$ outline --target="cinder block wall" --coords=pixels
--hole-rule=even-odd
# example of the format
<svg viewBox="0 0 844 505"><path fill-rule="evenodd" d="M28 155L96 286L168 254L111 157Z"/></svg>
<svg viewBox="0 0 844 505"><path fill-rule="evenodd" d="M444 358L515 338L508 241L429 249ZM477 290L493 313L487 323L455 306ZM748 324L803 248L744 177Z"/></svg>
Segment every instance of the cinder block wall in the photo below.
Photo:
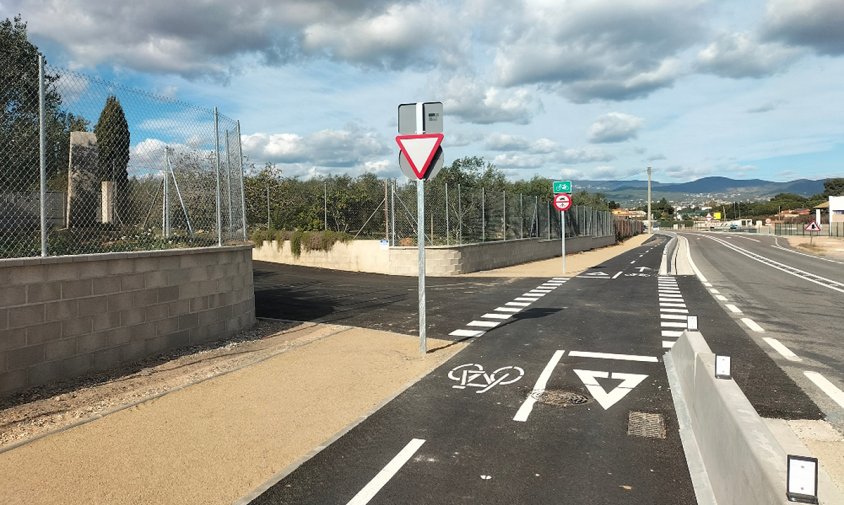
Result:
<svg viewBox="0 0 844 505"><path fill-rule="evenodd" d="M285 241L279 249L275 241L265 241L262 246L254 249L253 260L314 267L385 274L414 276L418 274L418 249L414 247L384 247L376 240L358 240L345 243L336 243L330 251L303 251L299 257L294 257L290 251L289 241ZM454 246L438 246L426 248L426 274L432 276L445 276L469 273L561 256L561 244L559 240L543 240L532 238L504 242L500 241ZM614 236L601 237L575 237L566 239L566 254L612 245L616 242Z"/></svg>
<svg viewBox="0 0 844 505"><path fill-rule="evenodd" d="M166 350L226 338L255 323L251 246L230 247L0 260L0 395L133 362Z"/></svg>

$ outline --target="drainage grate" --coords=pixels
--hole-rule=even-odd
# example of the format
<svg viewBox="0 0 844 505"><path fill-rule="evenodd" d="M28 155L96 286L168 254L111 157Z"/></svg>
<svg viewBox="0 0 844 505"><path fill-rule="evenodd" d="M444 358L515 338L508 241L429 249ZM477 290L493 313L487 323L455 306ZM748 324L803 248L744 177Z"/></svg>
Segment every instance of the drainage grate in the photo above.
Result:
<svg viewBox="0 0 844 505"><path fill-rule="evenodd" d="M589 398L578 393L564 390L547 390L536 397L537 402L544 404L563 407L580 405L590 402Z"/></svg>
<svg viewBox="0 0 844 505"><path fill-rule="evenodd" d="M666 436L666 430L663 416L660 414L630 411L629 414L627 434L635 436L664 439Z"/></svg>

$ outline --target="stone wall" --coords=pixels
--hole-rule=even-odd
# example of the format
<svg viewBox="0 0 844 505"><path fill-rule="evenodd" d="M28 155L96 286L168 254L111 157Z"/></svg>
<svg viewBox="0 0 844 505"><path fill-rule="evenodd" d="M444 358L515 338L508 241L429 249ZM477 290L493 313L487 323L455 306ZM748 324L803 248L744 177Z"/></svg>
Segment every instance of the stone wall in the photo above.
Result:
<svg viewBox="0 0 844 505"><path fill-rule="evenodd" d="M226 338L255 323L251 247L230 247L0 260L0 395L133 362L166 350Z"/></svg>
<svg viewBox="0 0 844 505"><path fill-rule="evenodd" d="M418 249L414 247L389 247L377 240L359 240L346 243L336 243L330 251L303 251L299 257L294 257L290 250L290 244L287 240L279 247L276 241L265 241L262 246L253 249L253 260L352 271L413 276L418 274ZM561 244L559 240L521 239L521 240L490 242L457 246L439 246L426 248L426 274L432 276L445 276L468 273L514 265L531 261L553 258L561 255ZM602 237L578 237L566 239L566 250L567 254L615 244L615 236Z"/></svg>

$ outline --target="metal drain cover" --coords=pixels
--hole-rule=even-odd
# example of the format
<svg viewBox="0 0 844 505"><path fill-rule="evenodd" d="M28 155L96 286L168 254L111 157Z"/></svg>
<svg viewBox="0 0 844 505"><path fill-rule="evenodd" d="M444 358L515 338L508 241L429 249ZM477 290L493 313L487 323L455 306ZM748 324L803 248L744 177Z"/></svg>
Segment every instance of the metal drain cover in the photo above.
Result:
<svg viewBox="0 0 844 505"><path fill-rule="evenodd" d="M581 394L575 392L563 390L547 390L536 397L537 402L544 404L563 407L580 405L590 402L589 398Z"/></svg>
<svg viewBox="0 0 844 505"><path fill-rule="evenodd" d="M663 416L660 414L630 411L629 414L627 435L630 435L651 438L657 438L662 439L666 438L666 429Z"/></svg>

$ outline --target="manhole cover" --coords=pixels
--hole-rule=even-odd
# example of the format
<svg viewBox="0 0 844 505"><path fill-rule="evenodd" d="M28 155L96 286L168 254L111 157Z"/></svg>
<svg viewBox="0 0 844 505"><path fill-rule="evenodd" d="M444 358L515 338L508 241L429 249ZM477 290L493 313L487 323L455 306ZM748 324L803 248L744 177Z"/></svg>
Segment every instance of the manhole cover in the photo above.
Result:
<svg viewBox="0 0 844 505"><path fill-rule="evenodd" d="M571 406L580 405L590 402L589 398L578 393L562 390L547 390L536 397L537 402L545 404L564 407Z"/></svg>
<svg viewBox="0 0 844 505"><path fill-rule="evenodd" d="M655 438L664 439L666 436L666 430L663 416L660 414L630 411L629 413L628 426L628 435L650 438Z"/></svg>

